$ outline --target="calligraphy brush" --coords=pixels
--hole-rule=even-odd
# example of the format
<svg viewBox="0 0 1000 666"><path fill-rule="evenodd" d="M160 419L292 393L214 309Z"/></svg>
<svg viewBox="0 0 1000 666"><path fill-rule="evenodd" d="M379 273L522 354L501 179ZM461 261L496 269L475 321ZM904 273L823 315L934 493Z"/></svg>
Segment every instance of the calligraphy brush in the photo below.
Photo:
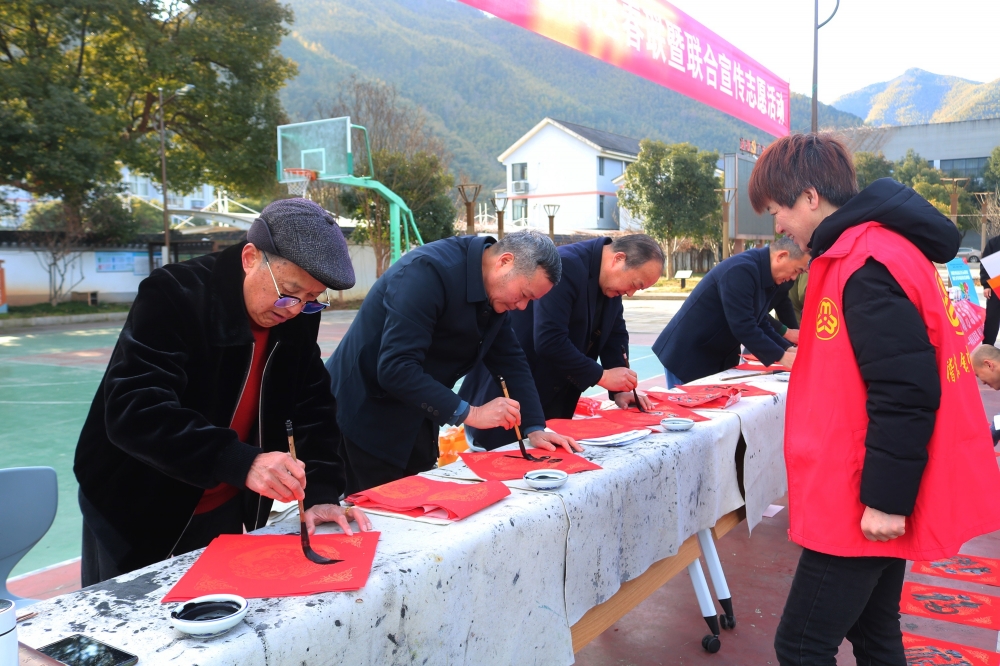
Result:
<svg viewBox="0 0 1000 666"><path fill-rule="evenodd" d="M640 403L636 388L632 390L636 406L639 412L646 413L647 411ZM621 348L623 355L625 363L625 367L630 370L630 366L627 351L624 345Z"/></svg>
<svg viewBox="0 0 1000 666"><path fill-rule="evenodd" d="M521 454L524 459L535 462L541 462L551 460L550 456L537 457L527 452L525 445L518 426L515 423L514 427L520 449ZM509 393L504 380L502 376L498 376L505 398L510 399ZM551 462L558 462L558 459ZM515 456L507 456L511 458Z"/></svg>
<svg viewBox="0 0 1000 666"><path fill-rule="evenodd" d="M311 547L307 528L304 516L305 512L303 500L297 500L300 520L300 532L302 549L306 557L311 561L318 564L334 564L342 562L344 560L332 559L323 556L314 551ZM296 456L293 432L293 425L291 420L286 420L285 426L288 439L289 452L294 461L298 460Z"/></svg>

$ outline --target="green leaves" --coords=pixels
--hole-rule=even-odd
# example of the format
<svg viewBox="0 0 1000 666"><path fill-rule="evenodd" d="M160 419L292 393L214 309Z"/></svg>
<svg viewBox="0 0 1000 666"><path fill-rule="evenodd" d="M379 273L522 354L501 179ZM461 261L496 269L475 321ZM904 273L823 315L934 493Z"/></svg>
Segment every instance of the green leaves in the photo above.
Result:
<svg viewBox="0 0 1000 666"><path fill-rule="evenodd" d="M701 239L714 236L715 216L720 207L718 194L714 190L720 185L714 173L719 156L715 151L700 151L688 143L668 144L659 141L642 140L638 160L627 168L624 186L618 195L621 203L632 215L643 219L645 233L662 242L683 238Z"/></svg>
<svg viewBox="0 0 1000 666"><path fill-rule="evenodd" d="M293 14L276 0L195 0L188 3L154 0L7 0L0 4L0 184L17 186L36 194L62 198L67 205L79 209L87 193L102 183L117 181L120 163L159 179L158 87L164 88L169 187L181 193L205 182L247 195L270 188L274 177L274 127L285 119L276 93L295 72L295 65L276 52ZM186 83L196 87L185 96L171 96Z"/></svg>

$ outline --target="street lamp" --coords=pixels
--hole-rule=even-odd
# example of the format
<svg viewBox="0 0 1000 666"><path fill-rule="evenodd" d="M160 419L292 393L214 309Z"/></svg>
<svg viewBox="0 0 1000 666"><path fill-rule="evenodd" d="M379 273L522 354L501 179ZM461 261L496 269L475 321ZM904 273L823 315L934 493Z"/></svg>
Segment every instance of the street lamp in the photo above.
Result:
<svg viewBox="0 0 1000 666"><path fill-rule="evenodd" d="M475 227L474 205L482 186L479 184L460 184L458 187L459 192L466 206L467 235L476 235Z"/></svg>
<svg viewBox="0 0 1000 666"><path fill-rule="evenodd" d="M181 88L177 90L168 98L164 100L162 87L158 87L159 101L159 122L161 169L161 184L163 205L164 227L164 244L162 248L161 261L162 265L169 263L170 219L168 208L167 179L165 145L165 114L164 110L165 104L171 101L176 97L185 95L196 86L187 84Z"/></svg>
<svg viewBox="0 0 1000 666"><path fill-rule="evenodd" d="M560 207L558 204L545 204L543 207L549 220L549 236L554 242L554 218Z"/></svg>
<svg viewBox="0 0 1000 666"><path fill-rule="evenodd" d="M815 0L814 29L814 58L811 107L812 116L811 121L811 131L814 133L818 132L818 103L817 99L818 77L818 30L830 22L837 12L839 8L839 4L840 0L836 0L836 5L832 14L823 22L819 24L819 0Z"/></svg>
<svg viewBox="0 0 1000 666"><path fill-rule="evenodd" d="M504 238L504 230L503 225L505 208L507 204L508 200L506 192L496 192L491 199L491 202L496 210L498 229L498 240Z"/></svg>

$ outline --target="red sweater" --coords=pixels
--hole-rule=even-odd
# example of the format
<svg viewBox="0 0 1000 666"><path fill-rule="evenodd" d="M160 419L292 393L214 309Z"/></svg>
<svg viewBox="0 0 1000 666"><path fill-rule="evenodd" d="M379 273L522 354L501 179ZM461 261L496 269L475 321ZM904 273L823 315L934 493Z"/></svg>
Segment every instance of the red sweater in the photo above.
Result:
<svg viewBox="0 0 1000 666"><path fill-rule="evenodd" d="M254 338L254 346L250 369L236 409L230 425L231 429L236 431L240 441L248 444L258 412L263 371L265 364L265 353L269 336L269 329L258 326L251 321L251 328ZM194 514L198 515L214 510L237 495L240 489L225 483L220 484L205 491L195 509Z"/></svg>

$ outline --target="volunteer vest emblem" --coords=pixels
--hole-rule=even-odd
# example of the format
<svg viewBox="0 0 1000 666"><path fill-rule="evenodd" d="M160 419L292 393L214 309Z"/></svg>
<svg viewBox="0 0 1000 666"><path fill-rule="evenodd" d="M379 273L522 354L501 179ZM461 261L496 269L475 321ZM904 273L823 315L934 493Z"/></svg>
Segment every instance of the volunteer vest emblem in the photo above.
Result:
<svg viewBox="0 0 1000 666"><path fill-rule="evenodd" d="M840 315L839 310L834 302L829 297L825 297L819 302L816 326L816 335L819 340L829 340L836 336L839 331L840 325Z"/></svg>

